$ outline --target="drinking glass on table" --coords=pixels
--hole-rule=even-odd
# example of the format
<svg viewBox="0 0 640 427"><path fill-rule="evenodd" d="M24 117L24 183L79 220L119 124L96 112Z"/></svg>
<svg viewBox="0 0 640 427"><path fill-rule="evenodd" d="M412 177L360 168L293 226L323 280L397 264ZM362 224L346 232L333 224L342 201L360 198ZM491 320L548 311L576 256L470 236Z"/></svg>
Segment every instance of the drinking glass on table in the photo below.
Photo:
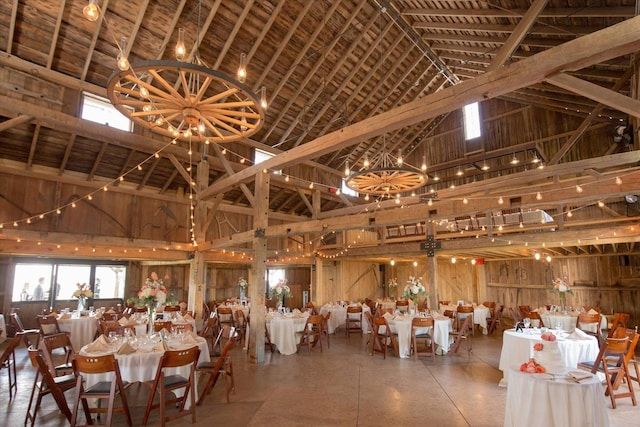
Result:
<svg viewBox="0 0 640 427"><path fill-rule="evenodd" d="M525 329L528 329L531 325L531 319L527 317L526 316L523 320L524 325Z"/></svg>

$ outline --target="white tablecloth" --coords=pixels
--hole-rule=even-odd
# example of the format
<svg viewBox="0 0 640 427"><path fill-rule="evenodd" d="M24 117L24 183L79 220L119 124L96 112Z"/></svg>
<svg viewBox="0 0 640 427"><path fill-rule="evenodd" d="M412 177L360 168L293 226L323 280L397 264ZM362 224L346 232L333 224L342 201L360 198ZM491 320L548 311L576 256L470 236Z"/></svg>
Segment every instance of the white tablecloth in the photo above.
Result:
<svg viewBox="0 0 640 427"><path fill-rule="evenodd" d="M3 314L0 314L0 343L2 343L7 340L6 330L6 326L4 316Z"/></svg>
<svg viewBox="0 0 640 427"><path fill-rule="evenodd" d="M91 343L94 339L97 329L97 321L95 317L91 316L82 316L84 317L62 319L58 319L58 323L61 331L65 332L69 332L72 345L75 351L77 351L87 344Z"/></svg>
<svg viewBox="0 0 640 427"><path fill-rule="evenodd" d="M539 334L527 334L510 329L512 330L505 330L503 336L503 343L500 357L499 368L503 373L503 377L499 384L504 387L509 380L509 372L513 369L518 369L521 364L527 361L534 356L533 345L538 342L543 342ZM558 348L562 356L565 366L569 368L576 368L579 362L588 361L595 361L598 355L599 351L597 340L591 336L587 336L582 339L558 339Z"/></svg>
<svg viewBox="0 0 640 427"><path fill-rule="evenodd" d="M320 308L320 314L324 316L331 312L331 316L328 323L328 333L333 334L337 328L341 326L345 326L346 322L347 308L336 305L326 304ZM363 305L362 321L363 333L366 334L369 332L369 326L367 321L365 317L365 312L369 312L371 311L370 307Z"/></svg>
<svg viewBox="0 0 640 427"><path fill-rule="evenodd" d="M555 329L557 324L560 323L564 331L572 332L575 328L577 323L578 312L570 313L566 315L562 314L545 312L540 315L544 323L545 327ZM601 314L601 329L607 329L608 325L606 317ZM595 325L586 325L582 328L591 332L596 332L596 328Z"/></svg>
<svg viewBox="0 0 640 427"><path fill-rule="evenodd" d="M398 334L398 344L401 359L410 357L411 332L412 316L406 315L402 316L398 316L394 319L388 321L391 331ZM449 348L449 333L452 329L450 319L445 317L438 317L434 319L434 326L433 337L435 344L441 348L444 353L448 352ZM431 328L418 328L417 332L420 333Z"/></svg>
<svg viewBox="0 0 640 427"><path fill-rule="evenodd" d="M280 353L284 355L296 354L298 340L295 333L303 330L308 316L295 317L291 314L285 315L274 314L267 315L266 322L272 344L276 345Z"/></svg>
<svg viewBox="0 0 640 427"><path fill-rule="evenodd" d="M143 382L152 381L155 377L159 361L164 352L158 351L145 352L138 351L125 355L121 355L115 354L119 367L123 381L134 382ZM198 345L200 352L198 363L210 361L210 356L208 344L204 338L198 337ZM87 386L91 386L101 381L108 381L112 378L112 374L96 374L92 375L87 375ZM189 372L189 367L181 367L177 368L166 368L165 371L169 374L177 374L188 378ZM95 355L102 355L106 353L87 353L83 347L79 354L88 356ZM170 348L173 350L181 349L181 347ZM196 388L196 401L197 399L197 386Z"/></svg>
<svg viewBox="0 0 640 427"><path fill-rule="evenodd" d="M559 379L551 382L547 376L510 371L505 410L504 427L521 427L580 426L603 427L609 426L609 421L603 388L597 377L579 384Z"/></svg>

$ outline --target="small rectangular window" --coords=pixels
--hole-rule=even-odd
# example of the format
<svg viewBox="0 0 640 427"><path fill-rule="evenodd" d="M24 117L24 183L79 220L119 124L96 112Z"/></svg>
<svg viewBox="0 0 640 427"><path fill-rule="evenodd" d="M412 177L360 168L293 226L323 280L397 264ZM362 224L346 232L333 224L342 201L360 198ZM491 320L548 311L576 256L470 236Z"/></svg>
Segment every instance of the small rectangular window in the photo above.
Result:
<svg viewBox="0 0 640 427"><path fill-rule="evenodd" d="M132 125L131 121L113 106L108 100L92 94L84 93L81 118L97 123L125 131L132 132Z"/></svg>
<svg viewBox="0 0 640 427"><path fill-rule="evenodd" d="M465 139L466 140L477 138L481 136L481 132L479 112L479 106L477 102L467 105L463 108Z"/></svg>

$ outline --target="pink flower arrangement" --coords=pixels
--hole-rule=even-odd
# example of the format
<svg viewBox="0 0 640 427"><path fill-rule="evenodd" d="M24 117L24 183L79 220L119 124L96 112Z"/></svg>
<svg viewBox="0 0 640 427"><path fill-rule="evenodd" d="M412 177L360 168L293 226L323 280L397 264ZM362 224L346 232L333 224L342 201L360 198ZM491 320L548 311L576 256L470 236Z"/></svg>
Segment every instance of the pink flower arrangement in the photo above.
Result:
<svg viewBox="0 0 640 427"><path fill-rule="evenodd" d="M138 300L141 305L151 305L164 304L167 299L167 290L163 283L163 280L158 278L158 275L154 272L152 272L149 278L146 279L145 284L138 293Z"/></svg>

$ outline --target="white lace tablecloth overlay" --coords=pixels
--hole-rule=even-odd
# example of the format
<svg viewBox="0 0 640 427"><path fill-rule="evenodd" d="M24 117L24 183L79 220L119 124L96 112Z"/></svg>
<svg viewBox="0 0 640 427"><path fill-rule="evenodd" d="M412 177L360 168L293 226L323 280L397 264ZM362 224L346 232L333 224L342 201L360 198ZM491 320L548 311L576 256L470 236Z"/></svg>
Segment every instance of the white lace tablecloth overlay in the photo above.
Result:
<svg viewBox="0 0 640 427"><path fill-rule="evenodd" d="M503 343L500 357L499 368L503 373L503 377L499 385L506 386L509 380L509 374L512 369L518 369L521 364L536 356L532 346L537 342L543 342L539 333L533 333L529 334L512 330L505 330L503 336ZM556 341L566 367L571 369L576 368L579 362L588 361L593 361L597 358L599 351L598 342L593 336L585 336L579 339L569 338L560 338Z"/></svg>
<svg viewBox="0 0 640 427"><path fill-rule="evenodd" d="M119 367L123 381L132 382L143 382L152 381L155 377L159 361L164 351L138 351L124 355L115 354ZM210 361L210 356L208 344L204 338L198 337L197 341L200 352L198 363ZM90 386L98 382L111 380L113 374L95 374L93 375L87 375L87 386ZM189 367L166 368L165 370L169 375L176 374L188 377L189 373ZM81 355L103 355L106 353L90 353L85 351L85 346L80 351ZM181 346L170 347L171 350L183 349ZM118 348L113 348L111 352L115 353ZM196 389L196 401L197 399L197 387Z"/></svg>
<svg viewBox="0 0 640 427"><path fill-rule="evenodd" d="M397 316L393 319L387 319L391 331L398 334L398 344L401 359L410 357L411 332L412 316L406 315L402 316ZM450 318L442 317L436 317L434 320L434 325L433 338L440 351L437 352L447 354L450 345L449 338L449 333L452 329ZM420 333L425 329L427 330L431 328L418 328L417 332Z"/></svg>
<svg viewBox="0 0 640 427"><path fill-rule="evenodd" d="M298 316L291 314L280 315L276 313L269 313L266 318L266 322L272 344L276 346L280 353L284 355L291 355L296 353L298 340L295 333L303 330L309 314L303 313Z"/></svg>
<svg viewBox="0 0 640 427"><path fill-rule="evenodd" d="M72 345L75 351L77 351L87 344L91 343L95 336L97 329L97 319L92 316L81 316L83 317L58 319L58 324L62 332L69 332Z"/></svg>
<svg viewBox="0 0 640 427"><path fill-rule="evenodd" d="M609 420L603 388L597 377L578 383L568 381L561 379L550 380L547 375L528 374L517 371L510 371L505 410L504 427L521 427L578 426L609 427Z"/></svg>

